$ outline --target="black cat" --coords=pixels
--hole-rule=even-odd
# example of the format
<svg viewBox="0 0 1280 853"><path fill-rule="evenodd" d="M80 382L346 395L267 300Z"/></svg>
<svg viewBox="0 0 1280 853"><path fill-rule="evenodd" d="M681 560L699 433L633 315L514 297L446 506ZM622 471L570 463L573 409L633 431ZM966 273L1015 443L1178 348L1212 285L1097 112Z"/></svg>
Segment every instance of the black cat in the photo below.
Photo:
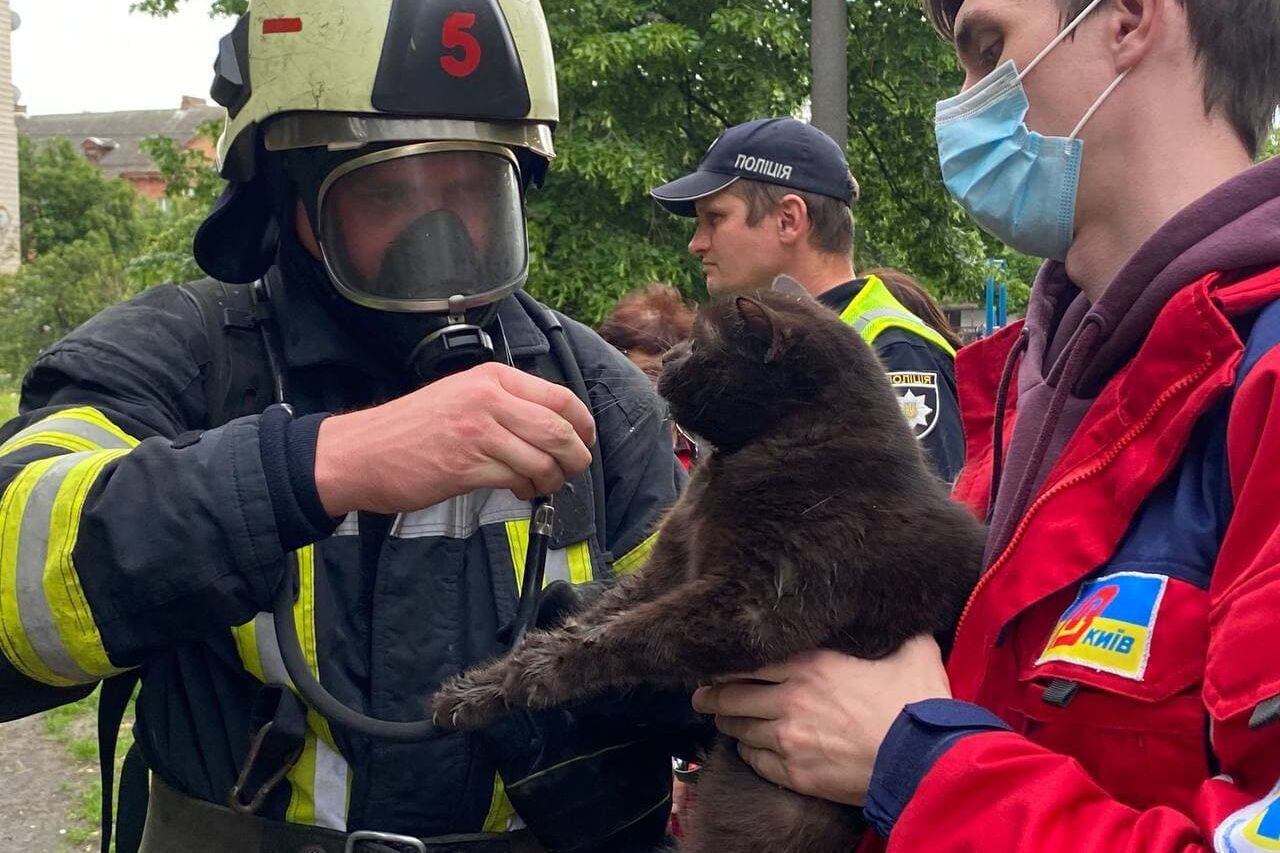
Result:
<svg viewBox="0 0 1280 853"><path fill-rule="evenodd" d="M555 631L532 634L511 656L447 682L433 702L439 724L470 730L488 724L514 704L540 709L638 685L692 688L724 674L748 672L822 646L865 658L884 657L913 635L930 632L947 642L978 574L983 548L983 530L931 474L873 351L835 315L806 297L768 292L718 301L700 311L692 340L666 356L659 386L677 422L715 447L664 522L648 563ZM685 849L703 853L789 851L849 853L860 829L857 809L792 793L762 780L741 761L729 739L721 736L699 781L699 797Z"/></svg>

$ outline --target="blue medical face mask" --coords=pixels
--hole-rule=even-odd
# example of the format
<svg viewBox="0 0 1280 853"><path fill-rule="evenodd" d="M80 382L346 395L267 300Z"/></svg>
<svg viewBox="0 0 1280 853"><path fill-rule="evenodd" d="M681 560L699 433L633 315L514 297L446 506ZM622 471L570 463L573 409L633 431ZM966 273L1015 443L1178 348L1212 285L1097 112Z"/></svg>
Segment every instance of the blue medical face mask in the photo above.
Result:
<svg viewBox="0 0 1280 853"><path fill-rule="evenodd" d="M1103 1L1094 0L1020 73L1010 59L965 92L937 103L935 123L941 170L948 191L983 229L1024 254L1064 261L1073 238L1076 200L1083 150L1078 134L1129 72L1119 75L1086 113L1069 137L1044 136L1029 130L1024 121L1029 104L1021 81Z"/></svg>

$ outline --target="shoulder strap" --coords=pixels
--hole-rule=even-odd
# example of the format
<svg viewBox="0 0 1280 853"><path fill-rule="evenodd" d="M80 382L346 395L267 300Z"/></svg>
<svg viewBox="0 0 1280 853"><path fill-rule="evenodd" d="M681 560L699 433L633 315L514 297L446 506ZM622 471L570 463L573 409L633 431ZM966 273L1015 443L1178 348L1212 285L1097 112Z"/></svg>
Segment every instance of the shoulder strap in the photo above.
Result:
<svg viewBox="0 0 1280 853"><path fill-rule="evenodd" d="M102 793L101 824L101 853L110 853L113 827L113 799L115 750L122 721L134 691L141 678L140 670L134 669L104 680L100 689L98 708L98 743ZM138 810L125 806L134 804L138 796L146 797L145 787L140 793L135 784L125 785L126 779L122 776L121 789L122 836L126 834L122 819L127 809L135 817ZM117 842L117 851L126 850L125 846ZM135 832L129 831L128 836L134 836ZM141 811L145 815L145 805Z"/></svg>
<svg viewBox="0 0 1280 853"><path fill-rule="evenodd" d="M206 409L209 426L218 426L237 417L262 412L272 401L273 381L259 326L263 319L264 306L255 297L253 284L233 284L208 278L180 285L180 289L195 303L204 321L211 352L209 373L205 380Z"/></svg>

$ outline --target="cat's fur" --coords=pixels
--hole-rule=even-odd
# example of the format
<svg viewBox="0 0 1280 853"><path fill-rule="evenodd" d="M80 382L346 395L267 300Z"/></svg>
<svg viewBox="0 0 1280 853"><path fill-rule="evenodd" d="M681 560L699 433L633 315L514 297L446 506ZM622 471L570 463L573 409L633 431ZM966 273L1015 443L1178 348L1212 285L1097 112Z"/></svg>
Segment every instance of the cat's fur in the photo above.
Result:
<svg viewBox="0 0 1280 853"><path fill-rule="evenodd" d="M876 356L836 315L806 297L764 293L715 302L700 312L692 341L666 358L659 388L678 423L715 446L664 523L647 564L555 631L532 634L513 655L446 683L434 701L437 722L464 729L482 727L516 705L543 708L639 685L694 687L726 674L748 672L822 646L866 658L882 657L916 634L929 633L948 639L979 570L983 546L982 530L929 471ZM749 852L848 853L860 829L857 809L799 795L762 780L740 760L730 740L721 735L699 782L687 849L703 853Z"/></svg>

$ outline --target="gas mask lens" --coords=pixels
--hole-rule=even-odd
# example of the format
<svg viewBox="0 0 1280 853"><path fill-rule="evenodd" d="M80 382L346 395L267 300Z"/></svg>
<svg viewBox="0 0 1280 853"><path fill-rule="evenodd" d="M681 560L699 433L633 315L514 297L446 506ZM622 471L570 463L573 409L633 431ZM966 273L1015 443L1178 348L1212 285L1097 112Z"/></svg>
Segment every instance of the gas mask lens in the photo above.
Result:
<svg viewBox="0 0 1280 853"><path fill-rule="evenodd" d="M528 255L519 178L515 159L507 149L492 144L422 143L374 153L345 163L327 178L320 190L318 208L320 242L326 265L336 285L351 301L374 309L409 312L447 311L451 297L464 296L463 308L492 303L522 285L527 273Z"/></svg>

